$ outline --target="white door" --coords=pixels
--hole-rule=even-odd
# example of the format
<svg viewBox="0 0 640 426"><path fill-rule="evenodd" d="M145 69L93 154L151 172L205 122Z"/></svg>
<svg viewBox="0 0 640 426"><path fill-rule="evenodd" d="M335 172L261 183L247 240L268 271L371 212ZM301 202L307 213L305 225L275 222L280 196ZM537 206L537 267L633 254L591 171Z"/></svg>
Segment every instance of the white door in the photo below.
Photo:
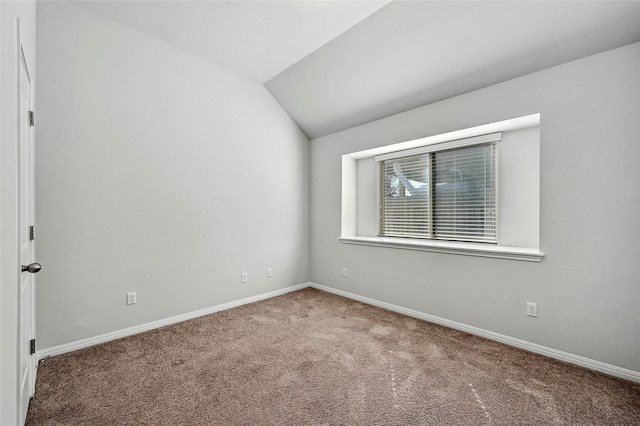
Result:
<svg viewBox="0 0 640 426"><path fill-rule="evenodd" d="M24 424L30 398L34 395L36 359L34 352L35 344L32 340L35 336L34 305L35 294L34 287L34 274L39 268L38 264L33 263L34 259L33 227L34 221L34 194L33 163L34 141L32 106L32 82L22 48L20 56L19 94L18 98L19 136L18 140L19 166L19 233L20 257L22 268L19 295L19 338L18 351L20 374L20 406L21 424Z"/></svg>

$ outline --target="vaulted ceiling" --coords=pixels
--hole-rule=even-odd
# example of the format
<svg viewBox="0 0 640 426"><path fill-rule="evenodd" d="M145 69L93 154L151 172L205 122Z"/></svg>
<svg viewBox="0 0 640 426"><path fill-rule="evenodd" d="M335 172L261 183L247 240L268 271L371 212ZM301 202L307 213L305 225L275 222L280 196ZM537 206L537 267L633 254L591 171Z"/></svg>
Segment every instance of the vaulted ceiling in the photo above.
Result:
<svg viewBox="0 0 640 426"><path fill-rule="evenodd" d="M480 2L434 1L172 1L75 1L81 6L211 61L264 85L311 139L384 117L627 44L640 41L640 1Z"/></svg>

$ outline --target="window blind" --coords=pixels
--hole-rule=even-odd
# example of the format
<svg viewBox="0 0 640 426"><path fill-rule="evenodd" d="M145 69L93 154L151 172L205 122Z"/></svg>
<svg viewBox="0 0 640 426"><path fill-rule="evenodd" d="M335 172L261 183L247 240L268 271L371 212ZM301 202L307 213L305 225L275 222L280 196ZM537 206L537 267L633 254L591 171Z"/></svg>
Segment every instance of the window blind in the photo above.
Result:
<svg viewBox="0 0 640 426"><path fill-rule="evenodd" d="M379 166L379 235L386 236L484 242L497 243L497 139L493 134L479 137L471 144L468 139L440 144L439 151L432 146L414 149L400 155L392 153L376 158Z"/></svg>
<svg viewBox="0 0 640 426"><path fill-rule="evenodd" d="M406 158L386 161L380 163L382 191L381 195L380 234L387 236L401 236L423 238L431 237L430 188L430 160L429 155L419 155Z"/></svg>

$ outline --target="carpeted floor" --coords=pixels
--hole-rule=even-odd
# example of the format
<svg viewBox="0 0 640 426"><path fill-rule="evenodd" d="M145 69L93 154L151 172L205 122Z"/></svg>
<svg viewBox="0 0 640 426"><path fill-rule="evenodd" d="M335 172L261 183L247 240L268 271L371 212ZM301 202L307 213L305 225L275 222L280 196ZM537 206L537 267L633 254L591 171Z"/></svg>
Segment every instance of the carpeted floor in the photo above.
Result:
<svg viewBox="0 0 640 426"><path fill-rule="evenodd" d="M45 360L40 364L35 395L29 409L27 425L491 425L640 425L640 384L628 382L471 335L404 316L313 289L303 290Z"/></svg>

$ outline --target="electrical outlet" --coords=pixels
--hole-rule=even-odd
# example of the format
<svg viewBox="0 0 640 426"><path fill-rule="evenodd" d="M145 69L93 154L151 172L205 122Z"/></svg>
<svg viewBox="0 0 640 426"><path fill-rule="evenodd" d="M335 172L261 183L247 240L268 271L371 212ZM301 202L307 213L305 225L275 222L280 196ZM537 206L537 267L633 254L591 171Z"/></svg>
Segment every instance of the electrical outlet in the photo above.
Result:
<svg viewBox="0 0 640 426"><path fill-rule="evenodd" d="M526 312L527 316L536 317L538 316L537 309L537 303L527 302L526 308Z"/></svg>
<svg viewBox="0 0 640 426"><path fill-rule="evenodd" d="M136 303L136 298L137 300L136 293L137 292L130 292L125 296L127 296L126 301L127 305L137 304Z"/></svg>
<svg viewBox="0 0 640 426"><path fill-rule="evenodd" d="M342 269L342 277L347 277L347 269L348 268L344 267Z"/></svg>
<svg viewBox="0 0 640 426"><path fill-rule="evenodd" d="M272 268L267 268L267 277L272 277L273 273Z"/></svg>
<svg viewBox="0 0 640 426"><path fill-rule="evenodd" d="M246 283L248 280L248 272L247 274L246 272L241 274L241 283Z"/></svg>

